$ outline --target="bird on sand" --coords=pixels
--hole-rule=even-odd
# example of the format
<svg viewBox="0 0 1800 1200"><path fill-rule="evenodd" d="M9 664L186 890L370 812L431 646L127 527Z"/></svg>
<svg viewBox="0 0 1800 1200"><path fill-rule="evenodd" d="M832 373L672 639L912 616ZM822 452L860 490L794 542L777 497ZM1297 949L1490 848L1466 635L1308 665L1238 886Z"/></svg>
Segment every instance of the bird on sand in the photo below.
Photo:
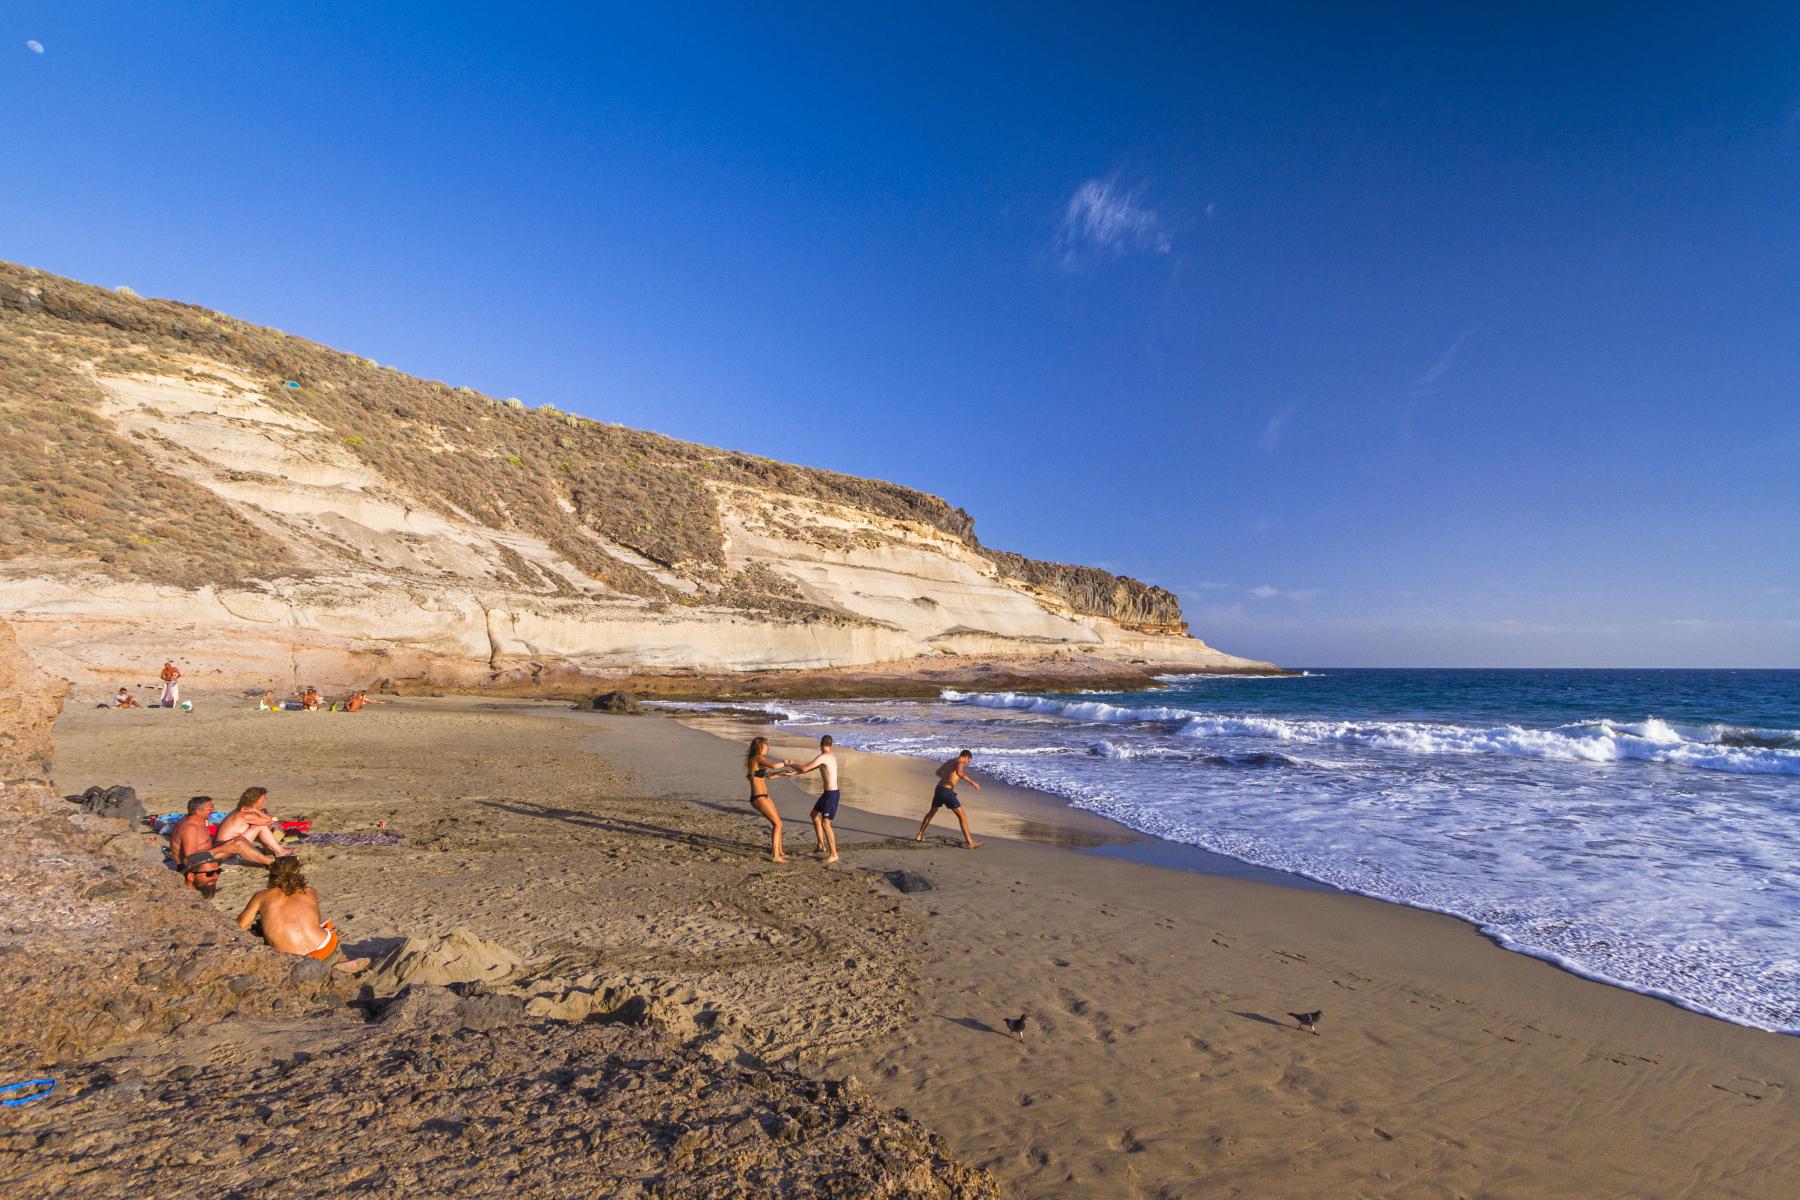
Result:
<svg viewBox="0 0 1800 1200"><path fill-rule="evenodd" d="M1322 1015L1322 1010L1312 1011L1313 1012L1299 1013L1290 1012L1288 1015L1294 1019L1300 1027L1312 1032L1315 1036L1318 1035L1317 1025Z"/></svg>
<svg viewBox="0 0 1800 1200"><path fill-rule="evenodd" d="M1008 1031L1017 1038L1020 1043L1024 1045L1024 1031L1028 1021L1028 1016L1022 1013L1018 1018L1005 1018L1004 1023Z"/></svg>

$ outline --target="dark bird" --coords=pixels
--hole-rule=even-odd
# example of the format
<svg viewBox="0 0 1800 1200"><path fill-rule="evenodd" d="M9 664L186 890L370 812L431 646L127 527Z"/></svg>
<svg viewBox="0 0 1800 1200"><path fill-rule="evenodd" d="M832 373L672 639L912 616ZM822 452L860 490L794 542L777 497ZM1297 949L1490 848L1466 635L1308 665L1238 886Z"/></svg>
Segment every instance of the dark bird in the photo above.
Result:
<svg viewBox="0 0 1800 1200"><path fill-rule="evenodd" d="M1022 1013L1018 1018L1005 1018L1004 1023L1008 1031L1015 1036L1020 1043L1024 1045L1024 1033L1028 1020L1028 1016Z"/></svg>
<svg viewBox="0 0 1800 1200"><path fill-rule="evenodd" d="M1287 1014L1294 1019L1300 1027L1311 1032L1316 1036L1318 1032L1317 1025L1322 1015L1322 1010L1303 1013L1291 1013Z"/></svg>

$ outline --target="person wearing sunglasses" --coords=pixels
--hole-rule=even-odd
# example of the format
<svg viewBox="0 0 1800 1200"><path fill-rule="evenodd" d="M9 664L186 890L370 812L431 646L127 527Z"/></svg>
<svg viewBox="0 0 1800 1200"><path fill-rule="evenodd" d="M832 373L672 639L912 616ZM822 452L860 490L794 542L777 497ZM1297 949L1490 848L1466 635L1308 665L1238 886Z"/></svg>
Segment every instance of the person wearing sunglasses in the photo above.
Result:
<svg viewBox="0 0 1800 1200"><path fill-rule="evenodd" d="M186 885L208 900L212 899L217 890L222 866L210 851L202 850L188 856L181 866Z"/></svg>

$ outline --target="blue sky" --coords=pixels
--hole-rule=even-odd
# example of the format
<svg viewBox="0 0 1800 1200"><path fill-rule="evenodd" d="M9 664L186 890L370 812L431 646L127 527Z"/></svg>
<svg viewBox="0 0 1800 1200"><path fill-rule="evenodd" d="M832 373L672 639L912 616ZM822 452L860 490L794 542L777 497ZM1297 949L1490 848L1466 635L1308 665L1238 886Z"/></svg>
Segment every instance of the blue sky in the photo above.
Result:
<svg viewBox="0 0 1800 1200"><path fill-rule="evenodd" d="M63 0L0 10L1 256L98 283L207 304L431 377L702 441L916 485L969 508L989 544L1137 575L1179 591L1198 634L1231 651L1302 665L1800 665L1800 12L1764 7L1342 5L847 8L543 7L90 4Z"/></svg>

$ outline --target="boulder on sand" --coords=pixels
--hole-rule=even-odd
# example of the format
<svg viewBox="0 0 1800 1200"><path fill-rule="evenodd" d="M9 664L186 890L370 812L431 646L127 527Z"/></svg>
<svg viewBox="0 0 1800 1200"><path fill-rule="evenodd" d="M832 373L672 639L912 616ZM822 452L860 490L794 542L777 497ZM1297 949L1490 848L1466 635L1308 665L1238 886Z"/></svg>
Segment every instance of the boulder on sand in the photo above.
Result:
<svg viewBox="0 0 1800 1200"><path fill-rule="evenodd" d="M443 937L411 937L375 962L360 979L378 994L393 994L410 985L445 986L464 983L499 983L514 976L524 964L506 948L484 940L466 928L458 927Z"/></svg>
<svg viewBox="0 0 1800 1200"><path fill-rule="evenodd" d="M642 706L633 694L616 690L594 696L591 705L594 710L602 712L636 714L642 712Z"/></svg>

